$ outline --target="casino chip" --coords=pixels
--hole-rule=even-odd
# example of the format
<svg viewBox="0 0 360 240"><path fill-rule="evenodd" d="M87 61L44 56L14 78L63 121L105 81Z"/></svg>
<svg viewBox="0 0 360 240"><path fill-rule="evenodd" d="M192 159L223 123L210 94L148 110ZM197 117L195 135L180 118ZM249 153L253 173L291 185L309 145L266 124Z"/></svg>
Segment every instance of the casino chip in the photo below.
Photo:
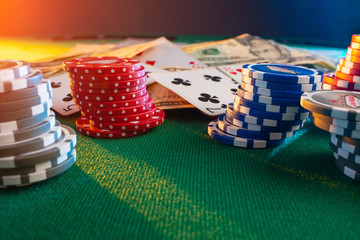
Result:
<svg viewBox="0 0 360 240"><path fill-rule="evenodd" d="M331 133L330 146L334 153L336 167L347 176L360 181L359 175L360 167L360 93L358 92L343 90L322 90L324 91L304 93L301 99L301 106L312 112L311 120L314 125L330 133Z"/></svg>
<svg viewBox="0 0 360 240"><path fill-rule="evenodd" d="M52 90L50 80L43 79L41 71L30 69L29 63L23 61L13 60L0 60L0 110L2 114L0 116L0 188L25 186L34 183L48 179L65 171L72 166L76 159L75 149L76 137L75 132L70 128L59 123L56 119L55 114L49 109L52 105ZM71 144L71 149L67 146ZM58 153L54 155L54 151Z"/></svg>
<svg viewBox="0 0 360 240"><path fill-rule="evenodd" d="M345 91L335 90L325 90L321 91L304 93L301 97L301 101L300 99L301 106L310 111L334 118L355 121L360 121L360 93L358 92Z"/></svg>
<svg viewBox="0 0 360 240"><path fill-rule="evenodd" d="M141 120L137 120L124 123L109 123L102 121L98 121L90 120L90 123L95 127L101 129L109 130L114 131L134 131L138 130L149 129L155 127L159 125L163 122L165 118L165 114L162 110L158 109L157 109L153 115Z"/></svg>
<svg viewBox="0 0 360 240"><path fill-rule="evenodd" d="M347 52L345 58L341 58L337 66L335 73L328 73L324 75L324 80L323 89L328 90L343 90L356 91L360 91L360 51L359 34L353 34L351 42L350 47L348 47Z"/></svg>
<svg viewBox="0 0 360 240"><path fill-rule="evenodd" d="M81 111L82 117L78 118L76 122L77 130L81 133L87 136L99 138L124 138L139 135L163 123L165 116L164 112L156 107L153 102L146 89L146 82L147 78L145 70L138 60L130 58L112 57L90 57L86 58L72 59L64 62L63 69L68 73L70 80L70 88L73 100Z"/></svg>
<svg viewBox="0 0 360 240"><path fill-rule="evenodd" d="M292 84L288 87L295 87L302 84L307 84L322 83L322 72L307 68L298 66L287 65L283 64L248 64L244 65L242 71L243 77L248 77L254 80L262 80L270 83L274 82L284 84Z"/></svg>
<svg viewBox="0 0 360 240"><path fill-rule="evenodd" d="M17 60L0 60L0 81L7 81L16 79L21 78L29 74L30 72L30 66L28 62Z"/></svg>
<svg viewBox="0 0 360 240"><path fill-rule="evenodd" d="M216 120L209 123L208 128L208 134L213 138L223 143L238 147L249 148L261 148L274 147L280 145L285 139L294 135L295 131L300 129L309 116L309 111L300 106L300 98L305 91L321 90L323 73L322 72L302 67L279 64L249 64L243 66L242 73L242 81L235 95L233 103L228 104L227 111Z"/></svg>
<svg viewBox="0 0 360 240"><path fill-rule="evenodd" d="M100 75L104 74L109 75L127 73L132 74L133 71L142 70L140 63L140 61L132 58L110 57L87 57L83 58L73 59L68 60L63 63L65 71L73 74L96 75Z"/></svg>
<svg viewBox="0 0 360 240"><path fill-rule="evenodd" d="M337 168L347 176L360 181L360 160L353 161L360 158L358 148L360 145L360 107L360 75L360 35L354 34L352 36L350 45L347 50L346 58L341 58L336 68L336 73L328 73L324 74L323 89L327 91L307 93L301 97L301 105L313 113L311 119L315 126L331 133L330 146L334 152L335 164Z"/></svg>

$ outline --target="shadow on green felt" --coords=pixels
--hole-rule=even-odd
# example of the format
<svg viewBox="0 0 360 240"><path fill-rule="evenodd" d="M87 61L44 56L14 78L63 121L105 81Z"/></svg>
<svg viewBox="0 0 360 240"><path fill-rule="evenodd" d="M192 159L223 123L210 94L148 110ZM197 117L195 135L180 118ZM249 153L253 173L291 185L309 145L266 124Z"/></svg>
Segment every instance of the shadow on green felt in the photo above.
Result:
<svg viewBox="0 0 360 240"><path fill-rule="evenodd" d="M291 144L284 143L281 150L276 149L275 154L271 154L269 160L265 163L282 168L285 172L285 169L304 178L304 179L309 178L313 181L327 185L332 187L337 186L341 189L344 189L344 185L348 185L347 187L353 192L358 192L358 187L359 183L354 181L346 181L350 180L342 174L339 176L340 171L335 167L333 153L329 145L330 137L329 133L318 128L310 122L307 122L304 128L299 131L298 140L290 143Z"/></svg>

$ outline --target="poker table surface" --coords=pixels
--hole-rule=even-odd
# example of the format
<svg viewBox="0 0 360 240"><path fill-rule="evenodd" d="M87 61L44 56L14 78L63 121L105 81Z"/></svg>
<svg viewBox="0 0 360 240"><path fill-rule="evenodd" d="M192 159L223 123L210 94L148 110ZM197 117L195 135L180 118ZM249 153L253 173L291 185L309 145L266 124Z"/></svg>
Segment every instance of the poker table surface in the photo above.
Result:
<svg viewBox="0 0 360 240"><path fill-rule="evenodd" d="M0 239L360 239L360 184L347 177L335 167L333 153L329 145L329 133L319 129L309 122L293 136L277 147L264 149L246 149L226 145L211 138L207 132L207 125L213 119L200 113L197 109L166 110L165 123L142 135L123 139L99 139L87 137L77 132L77 159L75 165L60 175L39 183L25 187L0 190ZM1 39L0 44L2 58L12 58L30 60L63 52L73 45L75 41L65 41ZM74 129L79 113L65 117L57 114L58 120Z"/></svg>

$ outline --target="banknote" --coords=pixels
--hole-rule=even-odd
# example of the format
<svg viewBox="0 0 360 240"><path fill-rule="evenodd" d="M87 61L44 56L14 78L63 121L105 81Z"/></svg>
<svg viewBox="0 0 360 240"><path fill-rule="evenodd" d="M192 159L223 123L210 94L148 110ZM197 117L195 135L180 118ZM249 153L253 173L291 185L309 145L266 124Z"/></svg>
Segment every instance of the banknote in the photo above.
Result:
<svg viewBox="0 0 360 240"><path fill-rule="evenodd" d="M150 48L155 46L163 42L163 37L162 37L149 41L136 43L135 39L130 42L137 44L130 44L129 46L129 41L125 42L125 44L121 42L108 44L79 44L75 46L68 51L62 54L55 56L51 58L43 59L39 61L31 63L31 67L41 70L45 76L50 76L62 70L62 64L65 60L73 58L85 57L98 56L110 56L129 57L133 57L145 51Z"/></svg>
<svg viewBox="0 0 360 240"><path fill-rule="evenodd" d="M152 98L154 103L158 108L163 110L172 109L192 108L196 108L180 96L174 92L167 88L157 83L150 84L152 85L147 86L147 90Z"/></svg>
<svg viewBox="0 0 360 240"><path fill-rule="evenodd" d="M263 62L302 65L311 65L320 70L327 69L334 70L334 59L329 58L322 55L296 48L292 48L276 42L272 40L268 40L248 34L243 34L234 38L218 41L190 44L182 47L183 50L208 66L217 66L235 64L260 63Z"/></svg>

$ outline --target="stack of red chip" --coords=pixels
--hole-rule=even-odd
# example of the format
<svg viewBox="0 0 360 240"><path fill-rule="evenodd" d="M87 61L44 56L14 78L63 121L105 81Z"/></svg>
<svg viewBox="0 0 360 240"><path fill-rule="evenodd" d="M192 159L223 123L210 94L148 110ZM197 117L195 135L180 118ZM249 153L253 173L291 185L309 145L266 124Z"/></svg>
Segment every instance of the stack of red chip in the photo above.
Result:
<svg viewBox="0 0 360 240"><path fill-rule="evenodd" d="M348 48L347 53L345 58L341 58L339 64L337 65L337 69L335 73L328 73L324 75L323 83L323 90L341 90L360 91L360 35L355 33L352 37L351 44Z"/></svg>
<svg viewBox="0 0 360 240"><path fill-rule="evenodd" d="M119 138L135 136L161 124L165 118L164 112L156 107L146 89L146 81L147 77L143 66L141 66L140 61L132 58L110 57L89 57L87 58L72 59L64 62L64 69L68 74L70 78L70 87L74 102L78 105L83 117L77 119L76 124L78 131L87 136L103 138Z"/></svg>

